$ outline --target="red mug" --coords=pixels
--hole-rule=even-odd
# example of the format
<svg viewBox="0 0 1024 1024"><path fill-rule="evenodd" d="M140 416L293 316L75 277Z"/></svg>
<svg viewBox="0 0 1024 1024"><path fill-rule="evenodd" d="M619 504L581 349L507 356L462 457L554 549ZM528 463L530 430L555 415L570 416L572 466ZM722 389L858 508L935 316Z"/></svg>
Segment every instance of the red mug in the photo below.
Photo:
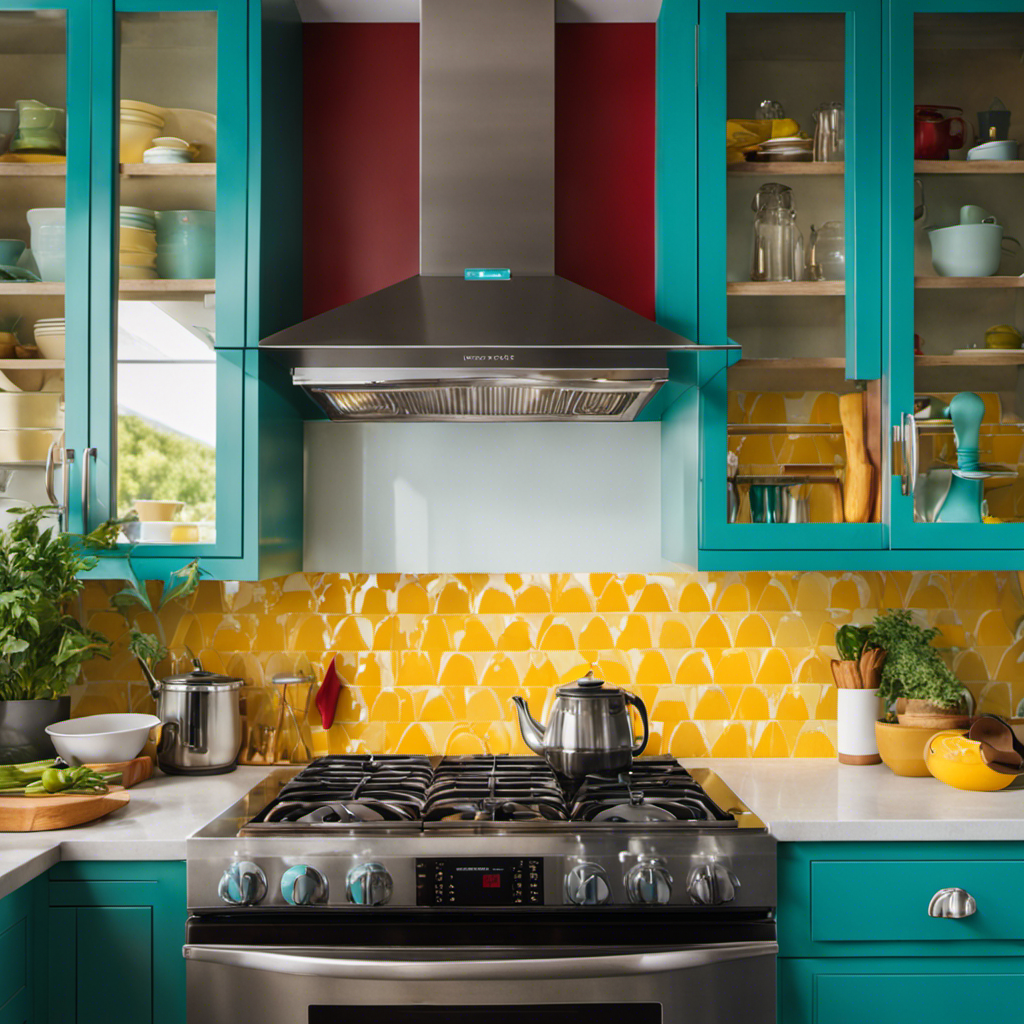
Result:
<svg viewBox="0 0 1024 1024"><path fill-rule="evenodd" d="M962 108L950 106L918 105L915 109L915 159L932 160L947 160L951 149L959 149L964 145L965 123L961 116L944 117L941 111L955 111L959 114L963 113Z"/></svg>

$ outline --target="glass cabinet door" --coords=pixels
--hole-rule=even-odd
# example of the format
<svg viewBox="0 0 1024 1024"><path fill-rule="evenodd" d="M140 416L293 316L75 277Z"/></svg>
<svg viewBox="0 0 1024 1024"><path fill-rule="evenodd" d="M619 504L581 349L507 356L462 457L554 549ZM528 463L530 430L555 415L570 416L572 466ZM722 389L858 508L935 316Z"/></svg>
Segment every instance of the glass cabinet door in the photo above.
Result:
<svg viewBox="0 0 1024 1024"><path fill-rule="evenodd" d="M699 34L699 341L711 345L727 338L742 346L742 357L713 375L703 389L705 434L702 495L701 549L785 550L881 549L883 541L881 482L880 176L879 123L881 4L842 0L770 4L762 0L727 0L701 7Z"/></svg>
<svg viewBox="0 0 1024 1024"><path fill-rule="evenodd" d="M0 530L9 523L11 508L52 504L62 529L81 528L79 476L87 434L89 172L88 1L57 7L30 2L0 6Z"/></svg>
<svg viewBox="0 0 1024 1024"><path fill-rule="evenodd" d="M888 132L891 187L889 226L892 265L888 345L892 370L891 421L895 452L892 481L892 547L899 548L961 550L1024 547L1024 357L1023 345L1024 165L1018 145L1024 137L1024 83L1019 60L1024 47L1024 12L1017 3L893 3L887 35L891 59L891 119Z"/></svg>
<svg viewBox="0 0 1024 1024"><path fill-rule="evenodd" d="M95 305L94 336L111 339L108 363L94 423L109 441L98 445L98 487L89 518L137 513L139 522L125 525L125 540L139 545L139 555L236 555L241 543L239 518L224 511L237 508L241 492L242 382L241 359L230 354L245 344L247 50L245 4L214 4L203 10L172 4L155 11L150 3L117 3L113 26L114 75L105 94L107 135L96 134L103 172L113 187L98 198L93 260L100 267L94 292L110 298Z"/></svg>

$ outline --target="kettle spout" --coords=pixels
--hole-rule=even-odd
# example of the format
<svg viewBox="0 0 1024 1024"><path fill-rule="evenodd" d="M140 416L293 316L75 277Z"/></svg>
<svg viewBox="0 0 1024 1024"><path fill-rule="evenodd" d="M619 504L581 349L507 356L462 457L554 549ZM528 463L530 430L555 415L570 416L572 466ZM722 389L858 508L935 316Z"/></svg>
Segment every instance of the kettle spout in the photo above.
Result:
<svg viewBox="0 0 1024 1024"><path fill-rule="evenodd" d="M137 661L148 684L151 696L154 700L158 699L161 688L160 682L156 678L146 662L141 657L137 657Z"/></svg>
<svg viewBox="0 0 1024 1024"><path fill-rule="evenodd" d="M544 748L544 727L533 718L528 709L526 701L522 696L512 696L512 701L516 705L521 735L528 747L537 754L543 754Z"/></svg>

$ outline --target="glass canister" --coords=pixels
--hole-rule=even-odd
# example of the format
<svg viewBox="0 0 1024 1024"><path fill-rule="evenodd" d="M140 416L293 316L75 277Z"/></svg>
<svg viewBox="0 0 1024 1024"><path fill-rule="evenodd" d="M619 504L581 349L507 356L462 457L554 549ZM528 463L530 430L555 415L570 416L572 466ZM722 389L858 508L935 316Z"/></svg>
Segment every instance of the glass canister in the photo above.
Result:
<svg viewBox="0 0 1024 1024"><path fill-rule="evenodd" d="M829 221L817 228L811 227L810 244L807 263L808 276L810 280L843 280L845 276L845 238L843 221Z"/></svg>
<svg viewBox="0 0 1024 1024"><path fill-rule="evenodd" d="M796 215L792 190L784 184L771 182L761 186L754 198L751 208L755 211L751 265L751 281L792 281L801 279L803 268L803 238L796 224Z"/></svg>
<svg viewBox="0 0 1024 1024"><path fill-rule="evenodd" d="M842 162L845 158L845 110L842 102L828 102L820 105L814 113L815 125L813 148L813 160L825 162Z"/></svg>

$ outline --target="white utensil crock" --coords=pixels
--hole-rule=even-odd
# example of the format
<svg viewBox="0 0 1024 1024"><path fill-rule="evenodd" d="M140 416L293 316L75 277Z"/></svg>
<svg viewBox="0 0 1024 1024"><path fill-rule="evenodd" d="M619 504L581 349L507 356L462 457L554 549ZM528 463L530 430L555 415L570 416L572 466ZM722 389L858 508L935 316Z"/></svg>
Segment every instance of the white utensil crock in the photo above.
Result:
<svg viewBox="0 0 1024 1024"><path fill-rule="evenodd" d="M875 737L875 723L879 716L878 689L840 688L838 690L837 729L837 739L838 759L840 763L854 765L881 764Z"/></svg>

